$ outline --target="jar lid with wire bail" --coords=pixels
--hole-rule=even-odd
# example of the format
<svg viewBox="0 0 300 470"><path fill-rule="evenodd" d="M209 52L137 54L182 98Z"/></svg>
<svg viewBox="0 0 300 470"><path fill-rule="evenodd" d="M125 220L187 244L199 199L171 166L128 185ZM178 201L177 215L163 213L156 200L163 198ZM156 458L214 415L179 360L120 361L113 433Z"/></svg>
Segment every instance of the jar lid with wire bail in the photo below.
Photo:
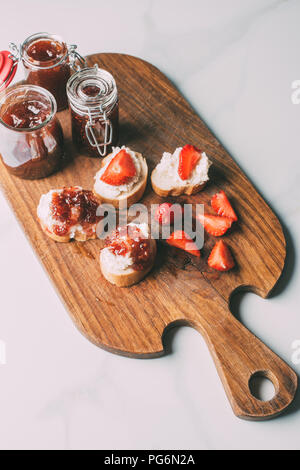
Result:
<svg viewBox="0 0 300 470"><path fill-rule="evenodd" d="M73 106L75 110L83 114L89 114L90 111L93 114L99 114L99 112L108 110L114 105L118 98L116 83L114 77L107 71L96 66L92 67L87 67L80 70L78 72L71 76L67 84L67 93L71 106Z"/></svg>
<svg viewBox="0 0 300 470"><path fill-rule="evenodd" d="M118 100L118 95L116 83L114 77L107 71L96 66L82 69L70 77L67 86L67 94L71 108L80 116L87 116L87 122L85 128L87 138L91 146L97 148L100 155L104 155L106 151L106 146L110 145L112 141L112 135L113 131L112 124L109 118L109 113L114 107ZM96 121L101 121L105 128L104 136L104 142L99 142L96 137L95 124Z"/></svg>

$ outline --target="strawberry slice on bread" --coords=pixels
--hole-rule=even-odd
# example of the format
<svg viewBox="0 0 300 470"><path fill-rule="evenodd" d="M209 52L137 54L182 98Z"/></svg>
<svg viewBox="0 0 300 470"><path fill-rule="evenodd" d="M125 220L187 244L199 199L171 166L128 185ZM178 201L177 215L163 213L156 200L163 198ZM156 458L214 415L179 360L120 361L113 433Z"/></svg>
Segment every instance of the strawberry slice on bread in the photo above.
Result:
<svg viewBox="0 0 300 470"><path fill-rule="evenodd" d="M113 152L103 159L101 163L101 167L95 176L95 181L93 191L100 203L109 204L113 205L116 209L124 209L139 201L142 197L146 188L148 173L148 168L146 160L141 154L127 147L123 146L122 148L118 147L113 148Z"/></svg>
<svg viewBox="0 0 300 470"><path fill-rule="evenodd" d="M174 153L164 152L160 161L153 170L151 177L152 187L155 193L162 197L177 196L184 194L190 195L195 194L203 189L209 180L209 169L212 163L208 158L206 154L193 145L184 145L186 146L176 148Z"/></svg>
<svg viewBox="0 0 300 470"><path fill-rule="evenodd" d="M235 265L235 263L230 250L227 244L223 240L219 240L215 245L211 252L211 253L208 259L208 265L212 268L216 270L224 272L232 269Z"/></svg>
<svg viewBox="0 0 300 470"><path fill-rule="evenodd" d="M111 161L107 167L105 171L100 178L104 182L110 185L119 186L125 184L132 178L136 175L136 168L130 154L123 148Z"/></svg>
<svg viewBox="0 0 300 470"><path fill-rule="evenodd" d="M200 251L197 246L196 244L188 234L184 231L180 230L175 230L166 241L169 245L176 247L185 251L195 256L200 257L201 255Z"/></svg>
<svg viewBox="0 0 300 470"><path fill-rule="evenodd" d="M197 164L202 157L202 153L199 149L192 145L185 145L182 149L179 156L178 174L182 180L188 180Z"/></svg>
<svg viewBox="0 0 300 470"><path fill-rule="evenodd" d="M211 205L214 210L218 215L227 217L237 222L238 218L228 198L223 190L221 190L221 191L217 193L212 197L211 201Z"/></svg>

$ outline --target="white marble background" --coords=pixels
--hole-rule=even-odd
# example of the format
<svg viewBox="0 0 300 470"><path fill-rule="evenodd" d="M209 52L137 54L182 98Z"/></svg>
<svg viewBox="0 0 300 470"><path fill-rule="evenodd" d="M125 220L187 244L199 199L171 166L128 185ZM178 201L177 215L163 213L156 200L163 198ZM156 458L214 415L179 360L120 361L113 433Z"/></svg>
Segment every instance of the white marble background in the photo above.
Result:
<svg viewBox="0 0 300 470"><path fill-rule="evenodd" d="M300 106L291 104L291 82L300 78L300 0L141 0L78 0L18 1L1 4L0 49L5 49L9 41L20 42L30 34L42 30L56 32L72 43L78 43L83 54L105 51L119 51L139 56L152 62L170 77L198 111L278 213L288 231L289 254L287 270L276 296L266 301L249 293L239 299L235 310L245 325L292 365L292 342L300 337L299 298L299 254L300 211L299 198L300 159L299 150L300 128ZM137 360L118 357L96 348L77 332L25 238L5 200L0 195L0 339L6 343L7 365L0 365L0 449L183 449L300 449L300 393L290 412L276 420L261 423L245 422L234 417L203 339L194 330L182 328L172 338L173 353L162 359ZM300 374L300 364L293 367Z"/></svg>

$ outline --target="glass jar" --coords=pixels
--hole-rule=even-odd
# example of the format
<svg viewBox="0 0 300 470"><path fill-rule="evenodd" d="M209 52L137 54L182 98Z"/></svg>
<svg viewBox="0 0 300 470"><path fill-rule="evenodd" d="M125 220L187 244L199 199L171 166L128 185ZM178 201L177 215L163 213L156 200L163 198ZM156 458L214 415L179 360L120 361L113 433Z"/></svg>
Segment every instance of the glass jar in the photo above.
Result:
<svg viewBox="0 0 300 470"><path fill-rule="evenodd" d="M118 94L115 80L111 74L95 65L93 68L85 68L79 71L70 78L67 84L67 93L70 107L72 126L72 134L73 142L79 152L85 152L94 157L104 156L111 151L112 147L118 143L119 133L119 113Z"/></svg>
<svg viewBox="0 0 300 470"><path fill-rule="evenodd" d="M25 40L19 48L11 42L10 47L16 60L22 61L25 71L26 82L29 84L40 86L51 92L54 96L57 103L58 111L65 109L68 103L66 93L66 85L71 73L71 67L75 68L75 62L78 58L81 64L85 64L84 60L76 51L77 46L73 45L68 46L59 36L43 32L32 35Z"/></svg>
<svg viewBox="0 0 300 470"><path fill-rule="evenodd" d="M0 153L4 164L11 174L26 179L36 179L48 176L59 168L64 156L62 128L56 116L57 106L53 95L45 89L32 85L20 85L4 91L0 96Z"/></svg>

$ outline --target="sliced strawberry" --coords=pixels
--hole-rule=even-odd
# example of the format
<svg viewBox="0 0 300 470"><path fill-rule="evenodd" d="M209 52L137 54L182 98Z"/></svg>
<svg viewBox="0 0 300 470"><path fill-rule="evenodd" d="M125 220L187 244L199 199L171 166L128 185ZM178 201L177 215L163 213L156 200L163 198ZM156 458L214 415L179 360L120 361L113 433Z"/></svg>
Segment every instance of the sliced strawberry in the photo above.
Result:
<svg viewBox="0 0 300 470"><path fill-rule="evenodd" d="M126 152L123 148L110 162L106 169L100 178L104 182L110 185L119 186L128 182L132 178L136 175L136 168L130 154Z"/></svg>
<svg viewBox="0 0 300 470"><path fill-rule="evenodd" d="M237 221L238 220L237 216L228 199L224 191L222 189L221 191L217 193L212 197L211 201L211 205L214 210L218 215L227 217L233 220L233 221Z"/></svg>
<svg viewBox="0 0 300 470"><path fill-rule="evenodd" d="M174 231L166 241L169 245L174 246L183 250L189 253L198 257L202 256L201 255L200 251L197 246L196 244L189 235L185 232L181 230L176 230L178 231Z"/></svg>
<svg viewBox="0 0 300 470"><path fill-rule="evenodd" d="M217 216L209 214L198 214L197 217L200 222L204 227L205 230L209 233L214 236L220 236L224 235L231 226L233 221L230 218L226 217Z"/></svg>
<svg viewBox="0 0 300 470"><path fill-rule="evenodd" d="M223 240L219 240L215 245L208 259L208 265L212 268L221 271L227 271L233 268L235 265L232 255L228 246Z"/></svg>
<svg viewBox="0 0 300 470"><path fill-rule="evenodd" d="M187 180L190 176L193 170L197 164L201 157L201 152L199 149L192 145L185 145L182 149L179 158L178 174L182 180Z"/></svg>
<svg viewBox="0 0 300 470"><path fill-rule="evenodd" d="M175 205L167 202L159 205L156 210L155 215L155 219L160 225L173 224L175 220L176 219L177 219L183 215L183 210L181 206L177 204Z"/></svg>

